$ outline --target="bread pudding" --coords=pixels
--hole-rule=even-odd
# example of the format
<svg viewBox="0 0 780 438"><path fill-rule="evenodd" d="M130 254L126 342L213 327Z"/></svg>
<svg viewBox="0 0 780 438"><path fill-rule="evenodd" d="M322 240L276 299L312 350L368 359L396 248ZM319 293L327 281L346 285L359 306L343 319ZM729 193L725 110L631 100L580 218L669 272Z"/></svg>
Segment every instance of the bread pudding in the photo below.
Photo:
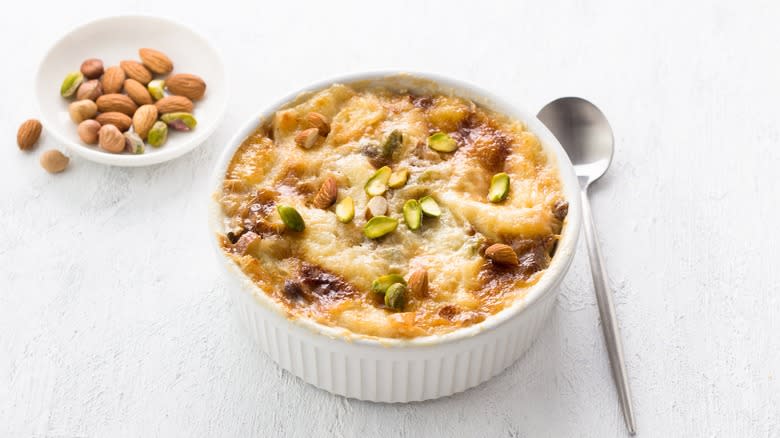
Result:
<svg viewBox="0 0 780 438"><path fill-rule="evenodd" d="M258 129L243 141L228 165L217 200L222 210L223 229L217 236L221 247L249 279L293 318L305 318L359 335L384 338L411 338L447 333L482 321L525 297L525 291L542 277L554 254L557 242L566 221L568 206L554 159L523 123L448 93L418 94L370 85L336 85L298 99L259 124Z"/></svg>

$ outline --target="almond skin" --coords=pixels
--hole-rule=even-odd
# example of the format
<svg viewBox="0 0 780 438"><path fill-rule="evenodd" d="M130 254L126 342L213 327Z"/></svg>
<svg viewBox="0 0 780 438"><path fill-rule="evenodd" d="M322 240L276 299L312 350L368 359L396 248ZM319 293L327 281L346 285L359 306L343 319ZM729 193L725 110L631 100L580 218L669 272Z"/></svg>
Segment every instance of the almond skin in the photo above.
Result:
<svg viewBox="0 0 780 438"><path fill-rule="evenodd" d="M105 94L99 97L96 102L98 111L102 112L121 112L131 117L137 109L137 106L130 97L120 94L113 93L115 94Z"/></svg>
<svg viewBox="0 0 780 438"><path fill-rule="evenodd" d="M91 58L86 60L81 64L80 71L86 78L91 79L96 79L104 74L104 69L103 62L99 59L95 58Z"/></svg>
<svg viewBox="0 0 780 438"><path fill-rule="evenodd" d="M519 265L518 257L513 249L507 245L498 243L490 246L485 250L485 256L495 262L499 264L513 266Z"/></svg>
<svg viewBox="0 0 780 438"><path fill-rule="evenodd" d="M144 66L144 65L136 61L126 60L120 62L120 66L125 73L127 77L135 80L145 85L149 83L152 79L152 74Z"/></svg>
<svg viewBox="0 0 780 438"><path fill-rule="evenodd" d="M314 198L312 204L317 208L325 209L331 206L336 200L338 193L338 187L334 177L327 177L321 186Z"/></svg>
<svg viewBox="0 0 780 438"><path fill-rule="evenodd" d="M118 128L121 132L127 131L130 127L132 123L132 119L128 115L118 112L108 112L104 113L98 114L95 120L104 126L107 125L112 125Z"/></svg>
<svg viewBox="0 0 780 438"><path fill-rule="evenodd" d="M318 138L319 134L319 130L316 128L310 128L300 131L295 137L295 141L297 145L303 148L308 149L314 146Z"/></svg>
<svg viewBox="0 0 780 438"><path fill-rule="evenodd" d="M133 100L133 102L140 106L143 105L152 104L153 100L151 95L145 86L139 82L133 79L126 79L124 82L124 89L129 97Z"/></svg>
<svg viewBox="0 0 780 438"><path fill-rule="evenodd" d="M20 125L17 134L17 143L20 150L28 150L32 149L39 139L42 131L42 125L37 119L29 119Z"/></svg>
<svg viewBox="0 0 780 438"><path fill-rule="evenodd" d="M173 64L169 57L163 53L154 49L146 48L141 48L138 52L144 66L153 73L160 74L165 74L170 73L173 69Z"/></svg>
<svg viewBox="0 0 780 438"><path fill-rule="evenodd" d="M140 106L133 116L132 121L133 129L142 139L146 139L149 131L152 127L157 119L158 115L158 111L156 106L151 104Z"/></svg>
<svg viewBox="0 0 780 438"><path fill-rule="evenodd" d="M428 274L426 269L420 269L413 272L409 278L408 282L408 286L410 291L414 297L421 298L428 296Z"/></svg>
<svg viewBox="0 0 780 438"><path fill-rule="evenodd" d="M188 98L191 100L198 100L204 96L206 88L206 83L197 75L181 73L173 75L166 79L165 85L169 92L175 95L183 96Z"/></svg>
<svg viewBox="0 0 780 438"><path fill-rule="evenodd" d="M328 121L326 117L319 113L315 112L311 112L307 114L306 119L307 123L312 127L317 128L321 136L325 137L329 134L330 130L330 126Z"/></svg>
<svg viewBox="0 0 780 438"><path fill-rule="evenodd" d="M123 69L117 66L107 68L101 79L101 82L103 93L109 94L118 93L122 90L123 83L126 79L126 75Z"/></svg>
<svg viewBox="0 0 780 438"><path fill-rule="evenodd" d="M194 105L192 101L186 97L182 96L167 96L155 102L159 114L162 114L174 112L181 112L192 113Z"/></svg>

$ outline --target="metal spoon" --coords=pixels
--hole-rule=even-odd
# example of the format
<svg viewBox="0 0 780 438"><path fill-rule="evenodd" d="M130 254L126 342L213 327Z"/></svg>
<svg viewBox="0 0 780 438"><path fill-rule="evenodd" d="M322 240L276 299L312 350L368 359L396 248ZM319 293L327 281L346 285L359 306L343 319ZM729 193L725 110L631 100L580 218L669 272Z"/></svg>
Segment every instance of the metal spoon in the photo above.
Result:
<svg viewBox="0 0 780 438"><path fill-rule="evenodd" d="M614 145L613 134L609 123L601 111L589 101L574 97L565 97L550 102L538 113L538 117L558 139L573 163L580 184L584 225L594 286L604 335L616 386L627 429L632 436L636 433L635 420L621 342L612 295L607 286L607 277L588 198L588 187L606 172L612 160Z"/></svg>

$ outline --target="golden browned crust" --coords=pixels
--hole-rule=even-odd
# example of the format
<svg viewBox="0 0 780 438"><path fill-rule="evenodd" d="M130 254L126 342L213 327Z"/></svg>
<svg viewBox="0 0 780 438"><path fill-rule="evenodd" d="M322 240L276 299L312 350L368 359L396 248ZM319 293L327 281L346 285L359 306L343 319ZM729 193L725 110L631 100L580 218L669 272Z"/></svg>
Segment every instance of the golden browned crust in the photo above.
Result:
<svg viewBox="0 0 780 438"><path fill-rule="evenodd" d="M221 245L246 275L293 316L307 318L364 335L404 338L444 333L480 322L524 296L526 288L536 282L550 263L567 211L558 175L536 137L519 122L476 106L468 100L441 95L417 96L380 89L358 89L337 84L288 109L281 110L244 141L229 164L219 199L224 215L224 235L219 236ZM389 216L400 219L397 230L373 241L363 234L368 196L363 189L367 179L381 166L410 172L407 184L384 193ZM408 280L412 273L425 271L425 293L408 293L402 308L389 308L370 284L380 275L396 273ZM424 218L420 230L407 229L401 211L405 201L431 195L441 206L442 216ZM508 198L500 203L488 203L486 196L493 175L505 171L512 179ZM276 207L281 204L294 206L307 224L303 232L293 232L283 224ZM495 243L507 244L517 255L510 265L486 258L484 249ZM438 152L427 146L427 136L440 132L448 134L459 146L454 152ZM333 201L354 197L355 219L345 224L336 219ZM385 144L393 131L403 135L389 152Z"/></svg>

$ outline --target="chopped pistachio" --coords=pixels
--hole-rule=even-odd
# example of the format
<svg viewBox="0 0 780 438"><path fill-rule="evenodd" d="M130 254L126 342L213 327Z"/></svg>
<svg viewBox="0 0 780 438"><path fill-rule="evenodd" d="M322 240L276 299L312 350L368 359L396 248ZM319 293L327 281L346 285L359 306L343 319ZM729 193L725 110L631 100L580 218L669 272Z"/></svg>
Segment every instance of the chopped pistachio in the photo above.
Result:
<svg viewBox="0 0 780 438"><path fill-rule="evenodd" d="M376 239L394 231L397 228L398 220L387 216L380 215L371 218L364 226L363 231L365 236L371 239Z"/></svg>
<svg viewBox="0 0 780 438"><path fill-rule="evenodd" d="M409 175L409 171L406 169L401 169L391 173L388 183L388 187L395 189L403 187L406 183L408 179Z"/></svg>
<svg viewBox="0 0 780 438"><path fill-rule="evenodd" d="M164 98L164 80L158 79L150 81L148 85L147 84L147 89L152 97L153 97L155 101Z"/></svg>
<svg viewBox="0 0 780 438"><path fill-rule="evenodd" d="M411 230L415 230L419 229L421 224L422 218L422 210L417 200L409 199L403 206L403 213L404 217L407 227Z"/></svg>
<svg viewBox="0 0 780 438"><path fill-rule="evenodd" d="M428 146L432 149L441 152L451 152L455 151L458 147L457 142L451 137L447 133L439 132L432 135L428 137Z"/></svg>
<svg viewBox="0 0 780 438"><path fill-rule="evenodd" d="M384 301L386 306L394 310L398 311L402 311L406 303L406 297L407 287L403 284L399 283L395 283L388 288L385 294Z"/></svg>
<svg viewBox="0 0 780 438"><path fill-rule="evenodd" d="M509 182L510 180L508 174L502 172L497 174L492 177L491 183L487 197L490 202L497 203L503 201L507 197L509 190Z"/></svg>
<svg viewBox="0 0 780 438"><path fill-rule="evenodd" d="M367 181L364 187L367 194L371 196L378 196L384 194L388 187L387 186L388 181L392 172L391 167L385 166L376 171L374 175Z"/></svg>
<svg viewBox="0 0 780 438"><path fill-rule="evenodd" d="M335 212L338 220L343 223L347 223L351 221L354 217L355 210L353 198L347 196L341 201L336 205Z"/></svg>
<svg viewBox="0 0 780 438"><path fill-rule="evenodd" d="M422 198L418 201L423 213L427 216L434 217L438 217L441 215L441 211L440 207L433 197L429 195Z"/></svg>
<svg viewBox="0 0 780 438"><path fill-rule="evenodd" d="M277 206L277 210L285 226L289 229L299 232L304 230L305 226L303 219L299 213L296 209L290 206L282 205Z"/></svg>
<svg viewBox="0 0 780 438"><path fill-rule="evenodd" d="M378 294L384 294L389 287L394 284L398 283L406 285L406 282L402 276L398 274L388 274L379 277L375 279L372 283L372 291Z"/></svg>
<svg viewBox="0 0 780 438"><path fill-rule="evenodd" d="M390 158L397 149L402 145L403 141L403 134L399 130L395 130L390 133L385 141L382 146L382 155L386 158Z"/></svg>

